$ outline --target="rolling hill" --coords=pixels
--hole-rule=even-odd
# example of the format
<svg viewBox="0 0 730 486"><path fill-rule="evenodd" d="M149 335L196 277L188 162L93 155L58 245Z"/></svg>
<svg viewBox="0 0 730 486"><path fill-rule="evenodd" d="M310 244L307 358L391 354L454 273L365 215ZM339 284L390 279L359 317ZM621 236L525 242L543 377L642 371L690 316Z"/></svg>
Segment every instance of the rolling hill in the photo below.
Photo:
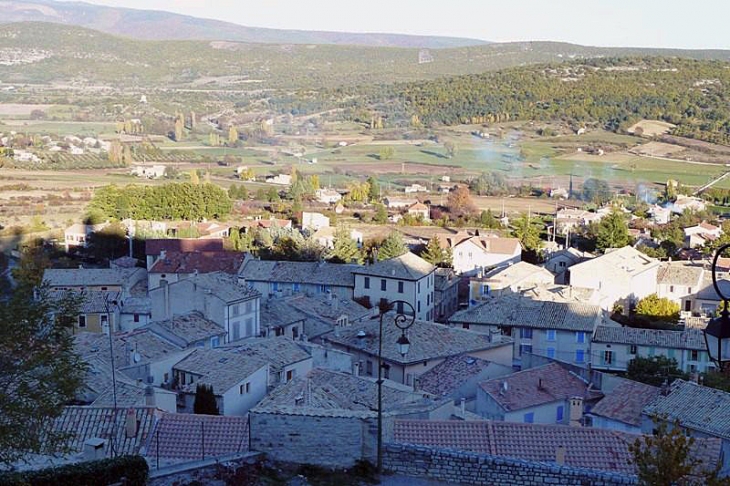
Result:
<svg viewBox="0 0 730 486"><path fill-rule="evenodd" d="M111 35L88 29L58 24L23 22L14 24L0 24L0 80L6 83L55 83L78 86L101 85L121 87L140 87L235 90L246 91L277 88L300 89L378 84L435 79L458 75L483 73L512 67L542 63L558 63L583 59L626 56L655 56L728 61L730 51L716 50L687 51L654 49L598 48L551 42L507 43L434 50L432 62L419 63L419 48L247 43L224 41L164 41L138 40Z"/></svg>
<svg viewBox="0 0 730 486"><path fill-rule="evenodd" d="M141 10L102 6L79 2L58 2L51 0L1 0L0 5L0 23L30 22L47 22L88 28L111 34L143 40L224 40L242 42L285 44L327 44L393 47L440 48L458 47L485 44L483 40L432 36L418 36L382 33L351 33L273 29L249 27L233 23L187 16L163 11Z"/></svg>

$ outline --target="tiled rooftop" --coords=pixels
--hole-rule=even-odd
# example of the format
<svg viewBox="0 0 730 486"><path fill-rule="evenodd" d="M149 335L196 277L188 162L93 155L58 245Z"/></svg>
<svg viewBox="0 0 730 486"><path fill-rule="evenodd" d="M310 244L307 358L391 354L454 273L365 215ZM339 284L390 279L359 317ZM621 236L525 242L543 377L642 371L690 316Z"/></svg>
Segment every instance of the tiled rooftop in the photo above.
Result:
<svg viewBox="0 0 730 486"><path fill-rule="evenodd" d="M48 282L51 287L105 286L103 285L116 286L125 286L146 272L146 270L139 268L110 268L108 269L49 269L45 270L43 279Z"/></svg>
<svg viewBox="0 0 730 486"><path fill-rule="evenodd" d="M276 337L262 338L251 338L228 344L221 348L233 353L237 353L241 355L260 359L270 364L270 370L272 375L278 374L286 366L312 358L307 352L293 340L287 337L281 336Z"/></svg>
<svg viewBox="0 0 730 486"><path fill-rule="evenodd" d="M697 292L703 280L704 270L702 265L693 264L686 262L665 262L661 264L657 277L657 284L684 286L682 287L693 287L693 292Z"/></svg>
<svg viewBox="0 0 730 486"><path fill-rule="evenodd" d="M158 449L160 458L173 459L199 460L203 458L220 457L247 451L248 447L248 421L247 417L164 413L157 422L149 439L146 456L151 460L155 460ZM159 448L157 442L159 437Z"/></svg>
<svg viewBox="0 0 730 486"><path fill-rule="evenodd" d="M587 383L576 375L568 371L556 363L552 363L547 365L518 372L511 375L493 379L480 384L481 388L497 403L507 412L525 409L541 405L569 399L573 397L580 397L586 400L595 400L603 395L599 392L589 389Z"/></svg>
<svg viewBox="0 0 730 486"><path fill-rule="evenodd" d="M639 427L641 423L641 413L645 406L651 402L659 395L660 388L634 381L621 379L620 383L609 392L591 409L591 414Z"/></svg>
<svg viewBox="0 0 730 486"><path fill-rule="evenodd" d="M409 353L404 357L400 354L396 342L401 335L401 330L394 325L393 320L394 314L390 313L384 317L383 332L383 357L388 361L405 364L463 354L512 344L510 340L504 339L493 343L488 335L451 327L431 322L416 320L407 332L407 336L411 343ZM378 319L371 320L355 324L347 328L338 330L339 336L335 334L328 335L325 339L339 346L359 350L373 356L377 355L379 326ZM358 335L364 332L364 336Z"/></svg>
<svg viewBox="0 0 730 486"><path fill-rule="evenodd" d="M193 284L196 285L198 291L209 293L217 297L226 302L233 302L261 297L259 292L247 286L240 284L237 277L223 272L215 272L211 273L200 274L187 278L171 284L169 286Z"/></svg>
<svg viewBox="0 0 730 486"><path fill-rule="evenodd" d="M113 337L115 366L118 370L129 366L155 362L173 356L184 353L182 349L157 336L147 329L138 329L133 331L114 333ZM109 346L109 336L104 334L87 332L75 334L75 349L83 359L97 359L106 363L110 363ZM138 354L139 360L134 362Z"/></svg>
<svg viewBox="0 0 730 486"><path fill-rule="evenodd" d="M219 271L234 275L236 275L244 259L245 254L236 252L218 251L220 252L167 252L164 258L159 258L152 266L149 270L150 273L181 274L191 274L196 271L200 273L209 273Z"/></svg>
<svg viewBox="0 0 730 486"><path fill-rule="evenodd" d="M484 275L484 279L501 284L503 286L515 285L525 280L531 280L536 279L552 283L554 278L553 274L544 268L525 262L521 261L511 265L498 267Z"/></svg>
<svg viewBox="0 0 730 486"><path fill-rule="evenodd" d="M680 349L686 349L702 351L707 349L703 331L700 329L688 329L684 331L648 329L614 326L597 326L592 342L597 343L622 344L647 346Z"/></svg>
<svg viewBox="0 0 730 486"><path fill-rule="evenodd" d="M347 316L349 321L352 322L372 316L372 311L352 300L348 299L341 299L333 295L329 297L324 295L308 296L304 294L299 294L287 299L288 303L302 312L311 316L315 316L327 319L334 323L342 316Z"/></svg>
<svg viewBox="0 0 730 486"><path fill-rule="evenodd" d="M450 318L450 322L498 326L508 326L576 331L592 332L603 316L600 307L596 305L573 302L540 301L517 293L507 293L490 299L476 306L456 313Z"/></svg>
<svg viewBox="0 0 730 486"><path fill-rule="evenodd" d="M600 275L604 280L608 281L612 279L622 279L639 273L658 266L660 261L647 256L630 246L626 246L606 253L601 256L575 265L571 268L571 272L580 271Z"/></svg>
<svg viewBox="0 0 730 486"><path fill-rule="evenodd" d="M669 394L665 396L660 393L655 400L644 408L643 414L651 416L666 416L669 421L679 420L680 424L684 427L725 439L730 439L730 393L682 380L675 380L671 385Z"/></svg>
<svg viewBox="0 0 730 486"><path fill-rule="evenodd" d="M108 312L113 313L116 309L111 303L115 301L119 302L121 298L121 292L95 291L85 291L82 293L74 291L64 291L58 290L49 292L49 298L53 300L61 300L69 294L76 296L82 295L82 304L79 311L84 314L100 314Z"/></svg>
<svg viewBox="0 0 730 486"><path fill-rule="evenodd" d="M398 443L428 446L511 458L540 463L555 464L557 447L565 447L565 466L632 475L636 473L635 467L629 463L632 457L628 447L636 440L636 435L592 428L485 421L451 421L395 420L393 442ZM717 464L721 456L721 442L716 439L697 439L695 453L710 469Z"/></svg>
<svg viewBox="0 0 730 486"><path fill-rule="evenodd" d="M301 262L279 261L250 260L244 264L239 276L247 280L268 282L291 283L302 283L320 285L328 285L354 288L354 280L353 271L362 267L358 265L346 264L335 264L324 262Z"/></svg>
<svg viewBox="0 0 730 486"><path fill-rule="evenodd" d="M159 255L161 251L174 252L215 251L224 251L223 239L149 239L145 241L145 251L146 255Z"/></svg>
<svg viewBox="0 0 730 486"><path fill-rule="evenodd" d="M418 385L419 389L437 396L447 396L457 391L462 384L468 380L479 375L490 366L504 369L507 375L511 369L508 367L467 355L460 355L450 357L418 377Z"/></svg>
<svg viewBox="0 0 730 486"><path fill-rule="evenodd" d="M301 376L278 388L260 402L256 409L261 410L274 411L291 407L300 407L310 409L364 411L377 411L377 386L375 380L324 369L314 368L305 376ZM390 411L409 407L427 405L436 403L425 393L414 393L410 388L386 381L383 387L383 411Z"/></svg>
<svg viewBox="0 0 730 486"><path fill-rule="evenodd" d="M225 336L226 330L216 323L207 319L200 312L193 312L185 315L176 315L171 319L149 323L145 328L180 347L185 348L197 342L209 339L216 336Z"/></svg>
<svg viewBox="0 0 730 486"><path fill-rule="evenodd" d="M212 386L215 394L221 395L263 367L267 366L267 362L263 359L233 352L229 349L223 348L213 349L196 349L186 357L174 365L172 369L202 376L193 383L184 385L181 389L189 393L194 393L198 384L204 384Z"/></svg>
<svg viewBox="0 0 730 486"><path fill-rule="evenodd" d="M394 278L406 280L420 280L434 271L436 267L411 252L408 252L400 256L377 262L372 265L362 266L356 269L354 273L380 277Z"/></svg>

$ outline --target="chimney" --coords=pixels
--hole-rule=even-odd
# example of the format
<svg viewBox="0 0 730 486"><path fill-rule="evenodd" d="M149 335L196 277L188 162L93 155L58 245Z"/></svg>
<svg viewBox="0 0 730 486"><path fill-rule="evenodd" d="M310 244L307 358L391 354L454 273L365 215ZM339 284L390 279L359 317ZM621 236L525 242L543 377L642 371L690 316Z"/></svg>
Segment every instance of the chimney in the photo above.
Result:
<svg viewBox="0 0 730 486"><path fill-rule="evenodd" d="M662 384L660 390L661 395L664 396L668 396L670 392L670 387L667 379L665 379Z"/></svg>
<svg viewBox="0 0 730 486"><path fill-rule="evenodd" d="M154 390L152 386L148 386L146 387L145 388L145 394L144 392L145 400L145 405L149 407L156 407L156 399Z"/></svg>
<svg viewBox="0 0 730 486"><path fill-rule="evenodd" d="M465 408L466 398L462 397L460 401L460 416L463 418L465 418L465 413L466 409Z"/></svg>
<svg viewBox="0 0 730 486"><path fill-rule="evenodd" d="M564 446L561 445L556 447L555 454L555 461L557 465L561 466L565 465L565 462L566 450Z"/></svg>
<svg viewBox="0 0 730 486"><path fill-rule="evenodd" d="M91 461L101 459L105 457L104 450L105 440L98 438L91 438L84 441L83 452L83 461Z"/></svg>
<svg viewBox="0 0 730 486"><path fill-rule="evenodd" d="M358 362L353 364L353 376L358 377L360 376L360 370L361 362Z"/></svg>
<svg viewBox="0 0 730 486"><path fill-rule="evenodd" d="M542 378L539 378L538 381L538 387L537 385L538 390L543 391L544 389L543 385Z"/></svg>
<svg viewBox="0 0 730 486"><path fill-rule="evenodd" d="M569 425L571 426L578 427L582 426L583 412L583 397L572 397L569 402Z"/></svg>
<svg viewBox="0 0 730 486"><path fill-rule="evenodd" d="M125 426L125 432L127 438L132 438L136 436L137 432L137 421L136 414L134 409L131 408L126 411Z"/></svg>
<svg viewBox="0 0 730 486"><path fill-rule="evenodd" d="M164 250L160 250L160 254L159 257L160 259L164 259L166 256L166 250L162 249Z"/></svg>

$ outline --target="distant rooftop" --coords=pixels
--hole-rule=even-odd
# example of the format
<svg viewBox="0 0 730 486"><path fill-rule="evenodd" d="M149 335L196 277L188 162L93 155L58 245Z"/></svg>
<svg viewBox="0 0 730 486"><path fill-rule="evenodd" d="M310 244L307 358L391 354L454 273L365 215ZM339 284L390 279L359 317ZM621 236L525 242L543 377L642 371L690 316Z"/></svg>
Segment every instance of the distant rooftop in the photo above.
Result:
<svg viewBox="0 0 730 486"><path fill-rule="evenodd" d="M208 273L200 274L169 284L171 286L192 284L196 286L197 291L209 293L225 302L233 302L257 298L260 297L260 293L256 290L250 287L240 284L237 277L223 272Z"/></svg>
<svg viewBox="0 0 730 486"><path fill-rule="evenodd" d="M421 375L417 379L419 389L437 396L448 396L457 391L462 384L473 377L475 377L491 366L510 370L510 368L475 357L467 355L458 355L450 357Z"/></svg>
<svg viewBox="0 0 730 486"><path fill-rule="evenodd" d="M182 390L189 393L194 393L199 384L204 384L212 386L214 393L218 395L222 395L242 381L267 365L265 360L233 352L229 349L223 348L213 349L196 349L186 357L174 365L173 369L201 376L194 383L181 385Z"/></svg>
<svg viewBox="0 0 730 486"><path fill-rule="evenodd" d="M311 358L308 352L293 340L284 336L260 338L250 338L227 344L222 348L230 352L260 359L269 363L272 374L276 374L282 371L286 366L306 360Z"/></svg>
<svg viewBox="0 0 730 486"><path fill-rule="evenodd" d="M225 329L214 322L207 319L200 312L190 312L192 313L181 315L176 315L171 319L152 322L143 327L179 346L185 348L197 342L205 340L217 336L223 336L227 334Z"/></svg>
<svg viewBox="0 0 730 486"><path fill-rule="evenodd" d="M581 378L555 363L551 363L540 367L525 370L506 376L494 379L481 383L480 387L507 412L529 408L558 401L567 400L573 397L580 397L586 400L594 400L602 396L601 393L590 389L588 384Z"/></svg>
<svg viewBox="0 0 730 486"><path fill-rule="evenodd" d="M153 459L159 450L159 456L167 459L198 460L202 457L220 457L248 451L248 421L247 417L231 416L219 416L192 414L162 413L150 436L147 456ZM156 443L159 437L161 443Z"/></svg>
<svg viewBox="0 0 730 486"><path fill-rule="evenodd" d="M121 301L121 292L95 291L86 291L82 293L75 291L55 290L57 291L50 291L48 295L51 300L57 301L62 299L69 295L83 298L81 303L80 312L84 314L100 314L115 311L115 307L110 303Z"/></svg>
<svg viewBox="0 0 730 486"><path fill-rule="evenodd" d="M191 252L198 251L203 252L214 251L224 251L223 240L218 238L204 239L191 239L147 239L145 242L145 251L146 255L159 255L161 251L178 252Z"/></svg>
<svg viewBox="0 0 730 486"><path fill-rule="evenodd" d="M123 369L129 366L142 365L179 355L184 352L181 348L157 336L148 329L139 329L128 332L113 333L114 353L114 361L117 369ZM98 359L110 364L109 341L107 334L84 332L75 334L75 349L83 359Z"/></svg>
<svg viewBox="0 0 730 486"><path fill-rule="evenodd" d="M698 264L693 262L680 261L678 262L662 262L657 277L657 284L674 285L688 287L694 287L691 291L696 292L703 281L704 269L702 264Z"/></svg>
<svg viewBox="0 0 730 486"><path fill-rule="evenodd" d="M637 427L641 426L641 414L643 409L659 395L660 389L656 387L642 383L624 379L620 379L620 383L613 388L610 392L606 392L605 397L598 402L589 412L593 415L603 417Z"/></svg>
<svg viewBox="0 0 730 486"><path fill-rule="evenodd" d="M680 349L686 349L702 351L707 349L703 331L699 329L688 329L684 331L680 331L636 328L615 326L597 326L592 342L597 343L622 344L647 346Z"/></svg>
<svg viewBox="0 0 730 486"><path fill-rule="evenodd" d="M419 280L435 271L436 267L430 263L410 252L408 252L400 256L380 261L368 266L361 266L353 273L371 276L391 278L407 280Z"/></svg>
<svg viewBox="0 0 730 486"><path fill-rule="evenodd" d="M230 274L237 274L246 254L237 252L217 251L215 252L167 252L164 258L159 258L152 266L149 270L150 273L183 274L191 274L196 271L200 273L207 273L221 271Z"/></svg>
<svg viewBox="0 0 730 486"><path fill-rule="evenodd" d="M354 288L354 270L359 269L360 265L344 264L336 264L324 262L302 262L280 261L250 260L243 265L239 276L245 279L255 281L289 283L299 283L348 287Z"/></svg>
<svg viewBox="0 0 730 486"><path fill-rule="evenodd" d="M609 280L612 278L623 278L628 275L634 275L644 271L659 266L659 261L653 258L647 256L630 246L621 248L610 251L601 256L575 265L571 268L571 272L581 271L594 273L601 276L605 280Z"/></svg>
<svg viewBox="0 0 730 486"><path fill-rule="evenodd" d="M92 286L122 286L130 283L133 278L139 277L147 271L141 268L110 268L106 269L49 269L45 270L43 280L49 283L50 287L69 287Z"/></svg>

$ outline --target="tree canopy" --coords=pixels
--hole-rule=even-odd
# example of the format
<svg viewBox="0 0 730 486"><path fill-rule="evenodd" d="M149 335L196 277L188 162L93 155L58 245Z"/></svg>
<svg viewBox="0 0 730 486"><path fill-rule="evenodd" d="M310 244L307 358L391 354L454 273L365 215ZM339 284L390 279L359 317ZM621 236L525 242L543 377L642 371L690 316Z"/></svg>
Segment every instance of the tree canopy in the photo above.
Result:
<svg viewBox="0 0 730 486"><path fill-rule="evenodd" d="M198 384L196 389L193 407L194 410L194 414L214 415L218 415L220 414L212 385Z"/></svg>
<svg viewBox="0 0 730 486"><path fill-rule="evenodd" d="M453 255L450 248L445 249L441 247L438 237L434 236L428 242L424 250L421 254L421 258L438 267L451 267L453 264Z"/></svg>
<svg viewBox="0 0 730 486"><path fill-rule="evenodd" d="M378 259L380 261L400 256L408 252L408 249L405 244L401 233L395 232L391 232L378 248Z"/></svg>
<svg viewBox="0 0 730 486"><path fill-rule="evenodd" d="M636 313L641 316L644 316L653 321L664 321L674 323L678 322L680 313L680 305L673 301L665 297L660 298L657 294L652 294L638 301L636 308Z"/></svg>
<svg viewBox="0 0 730 486"><path fill-rule="evenodd" d="M666 381L669 383L679 378L684 379L688 376L678 368L677 361L673 358L668 358L662 355L648 357L642 357L638 356L628 362L626 378L655 386L661 386Z"/></svg>
<svg viewBox="0 0 730 486"><path fill-rule="evenodd" d="M628 231L628 225L625 217L618 209L614 208L608 215L604 217L597 223L596 236L596 247L600 250L605 250L611 248L622 248L630 243L630 237Z"/></svg>

